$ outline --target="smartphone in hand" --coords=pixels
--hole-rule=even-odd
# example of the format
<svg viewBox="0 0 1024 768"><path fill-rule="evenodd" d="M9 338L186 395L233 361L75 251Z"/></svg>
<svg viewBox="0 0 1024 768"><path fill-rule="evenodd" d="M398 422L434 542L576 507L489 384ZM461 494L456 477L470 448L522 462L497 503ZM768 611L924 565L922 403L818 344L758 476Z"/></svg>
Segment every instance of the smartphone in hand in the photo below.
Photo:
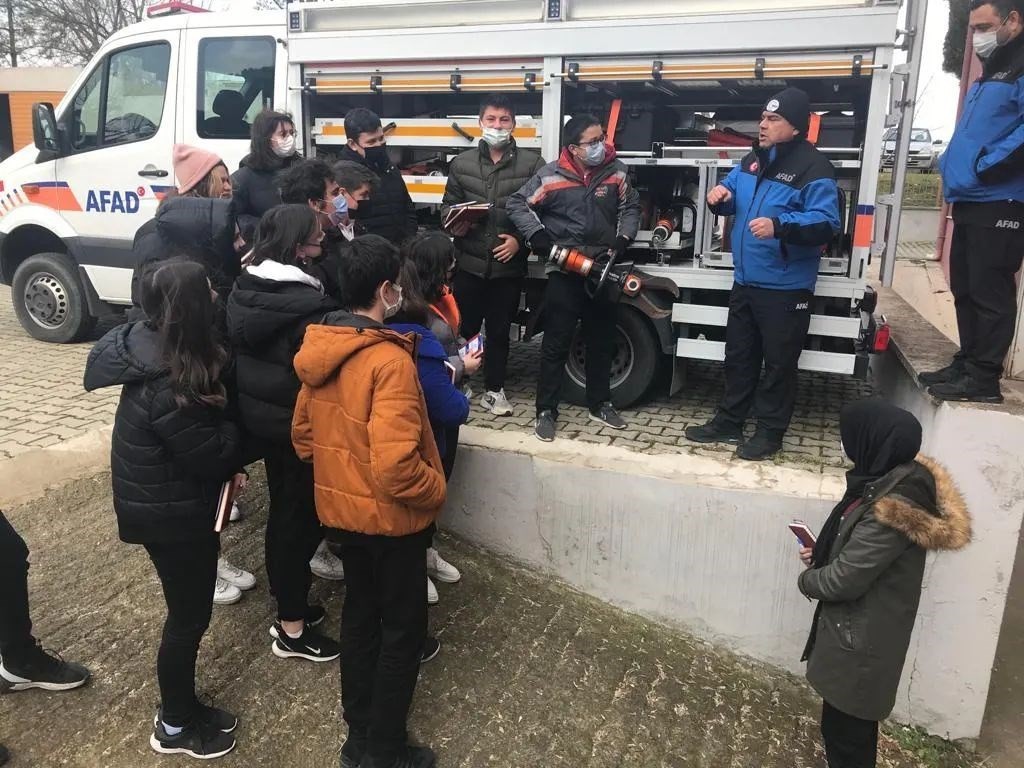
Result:
<svg viewBox="0 0 1024 768"><path fill-rule="evenodd" d="M816 542L816 537L809 527L803 521L795 520L787 526L792 531L799 541L802 547L813 548Z"/></svg>
<svg viewBox="0 0 1024 768"><path fill-rule="evenodd" d="M445 359L443 362L446 369L451 380L453 385L455 385L457 376L457 368Z"/></svg>
<svg viewBox="0 0 1024 768"><path fill-rule="evenodd" d="M484 338L480 333L468 340L467 344L460 349L459 352L460 357L465 358L467 354L473 354L484 351Z"/></svg>

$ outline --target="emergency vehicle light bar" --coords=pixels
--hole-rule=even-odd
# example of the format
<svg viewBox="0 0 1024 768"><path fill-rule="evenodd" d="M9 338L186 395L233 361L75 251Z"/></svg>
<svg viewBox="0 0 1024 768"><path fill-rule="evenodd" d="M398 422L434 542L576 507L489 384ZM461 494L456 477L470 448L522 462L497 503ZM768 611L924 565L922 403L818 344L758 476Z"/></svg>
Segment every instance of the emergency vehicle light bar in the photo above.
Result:
<svg viewBox="0 0 1024 768"><path fill-rule="evenodd" d="M209 12L209 9L190 4L181 0L168 0L165 2L156 4L149 6L146 10L148 18L159 18L180 13L202 13Z"/></svg>

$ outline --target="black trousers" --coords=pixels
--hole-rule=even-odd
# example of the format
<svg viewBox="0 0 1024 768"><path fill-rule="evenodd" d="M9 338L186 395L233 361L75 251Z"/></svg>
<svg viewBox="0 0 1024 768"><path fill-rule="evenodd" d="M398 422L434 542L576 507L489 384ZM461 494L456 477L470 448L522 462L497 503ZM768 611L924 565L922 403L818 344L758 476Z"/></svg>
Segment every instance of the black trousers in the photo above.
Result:
<svg viewBox="0 0 1024 768"><path fill-rule="evenodd" d="M502 390L506 378L511 324L518 310L523 282L522 278L503 278L485 279L463 272L459 272L455 275L453 288L462 318L460 334L468 340L478 333L486 322L486 348L484 362L485 387L488 392Z"/></svg>
<svg viewBox="0 0 1024 768"><path fill-rule="evenodd" d="M586 399L591 411L610 399L610 378L616 328L615 305L601 298L592 299L585 294L583 277L556 272L549 274L544 299L544 327L536 402L537 413L548 409L557 415L570 347L578 322L582 319L582 331L586 347L585 357Z"/></svg>
<svg viewBox="0 0 1024 768"><path fill-rule="evenodd" d="M426 553L432 530L428 529L417 534L400 537L374 536L341 531L332 533L332 539L339 543L346 577L346 591L340 630L342 699L344 718L350 728L350 738L366 738L368 754L385 765L408 743L406 722L417 680L427 625L427 605L423 593L426 580Z"/></svg>
<svg viewBox="0 0 1024 768"><path fill-rule="evenodd" d="M877 761L878 732L879 726L877 721L864 720L844 713L830 705L827 701L823 701L821 728L826 752L828 768L875 768Z"/></svg>
<svg viewBox="0 0 1024 768"><path fill-rule="evenodd" d="M9 661L21 660L23 654L34 647L35 641L31 633L32 624L30 619L27 576L29 567L28 558L29 550L25 542L4 515L0 511L0 656Z"/></svg>
<svg viewBox="0 0 1024 768"><path fill-rule="evenodd" d="M1014 336L1017 310L1015 274L1020 270L1024 256L1024 226L1019 219L998 219L995 210L991 217L984 217L984 207L977 206L967 209L967 218L960 218L957 211L964 209L961 203L954 208L955 222L950 255L950 287L954 298L961 348L959 355L971 376L986 383L997 383L1002 374L1004 362ZM1000 221L1020 224L1022 228L997 227ZM1006 210L1005 205L999 203L999 210Z"/></svg>
<svg viewBox="0 0 1024 768"><path fill-rule="evenodd" d="M160 690L163 722L175 727L181 727L190 723L196 711L195 676L199 645L210 623L220 547L219 535L212 532L200 540L145 545L160 580L168 610L157 658L157 675Z"/></svg>
<svg viewBox="0 0 1024 768"><path fill-rule="evenodd" d="M315 507L313 477L313 466L299 459L290 444L267 445L264 458L269 492L269 510L265 542L266 567L270 590L276 599L278 607L278 618L283 621L297 621L305 618L312 578L309 562L323 538Z"/></svg>
<svg viewBox="0 0 1024 768"><path fill-rule="evenodd" d="M809 327L812 292L803 290L792 291L763 289L734 284L730 295L725 354L725 392L715 419L736 428L742 428L753 407L758 429L772 438L780 440L788 428L795 407L798 365Z"/></svg>
<svg viewBox="0 0 1024 768"><path fill-rule="evenodd" d="M441 458L446 481L450 479L455 463L459 439L460 427L445 428L445 451Z"/></svg>

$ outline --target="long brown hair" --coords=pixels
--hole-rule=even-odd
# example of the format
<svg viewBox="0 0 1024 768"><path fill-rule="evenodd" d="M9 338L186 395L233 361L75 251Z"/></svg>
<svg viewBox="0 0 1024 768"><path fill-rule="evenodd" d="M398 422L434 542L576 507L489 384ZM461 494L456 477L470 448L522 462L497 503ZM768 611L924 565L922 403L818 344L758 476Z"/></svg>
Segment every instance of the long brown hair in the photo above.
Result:
<svg viewBox="0 0 1024 768"><path fill-rule="evenodd" d="M220 377L228 358L227 350L217 341L214 325L214 306L206 270L201 264L181 258L154 262L142 275L140 286L140 302L149 324L159 332L162 343L161 356L169 371L177 402L182 408L192 403L223 408L227 401L226 391Z"/></svg>

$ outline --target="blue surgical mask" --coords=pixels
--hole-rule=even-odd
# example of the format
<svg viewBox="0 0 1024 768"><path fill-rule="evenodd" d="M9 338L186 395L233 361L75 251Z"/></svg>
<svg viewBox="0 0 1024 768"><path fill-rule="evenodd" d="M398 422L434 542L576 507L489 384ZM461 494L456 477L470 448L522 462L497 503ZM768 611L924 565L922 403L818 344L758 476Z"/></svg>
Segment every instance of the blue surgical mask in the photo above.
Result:
<svg viewBox="0 0 1024 768"><path fill-rule="evenodd" d="M348 215L348 204L346 195L344 193L340 193L334 198L333 202L335 214L340 218Z"/></svg>

